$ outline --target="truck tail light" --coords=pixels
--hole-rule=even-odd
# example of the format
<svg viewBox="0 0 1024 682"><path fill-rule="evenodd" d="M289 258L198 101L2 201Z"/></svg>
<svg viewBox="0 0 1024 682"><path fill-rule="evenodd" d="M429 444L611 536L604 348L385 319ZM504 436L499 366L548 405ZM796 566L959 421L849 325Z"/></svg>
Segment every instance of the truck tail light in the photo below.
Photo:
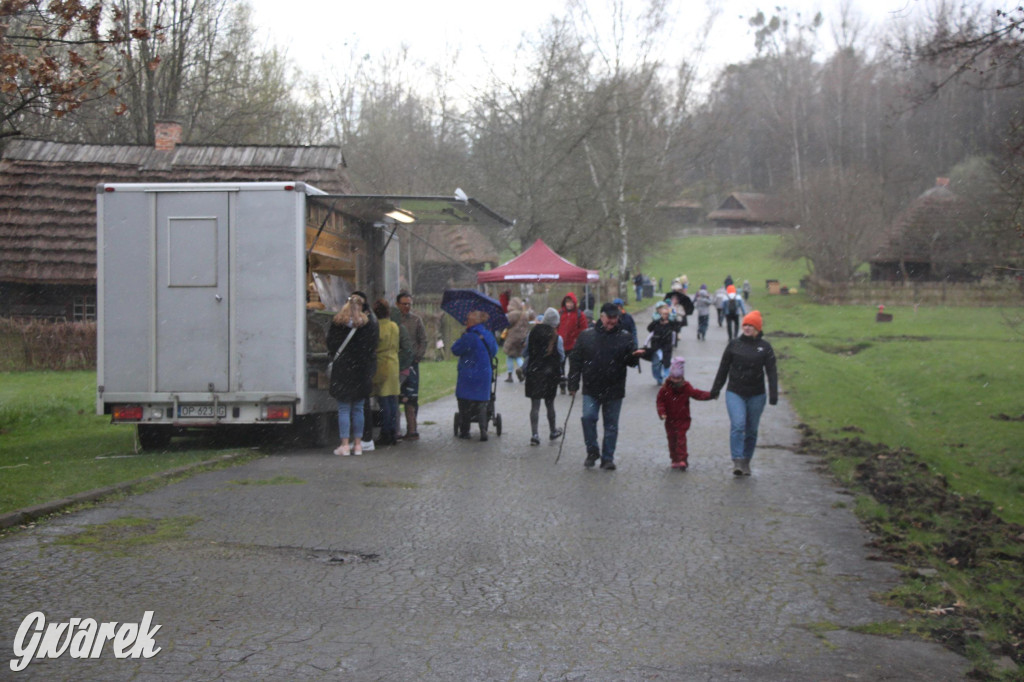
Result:
<svg viewBox="0 0 1024 682"><path fill-rule="evenodd" d="M112 412L112 417L113 421L142 421L144 412L142 405L118 405L113 407Z"/></svg>
<svg viewBox="0 0 1024 682"><path fill-rule="evenodd" d="M268 405L267 407L266 420L286 421L291 419L291 405Z"/></svg>

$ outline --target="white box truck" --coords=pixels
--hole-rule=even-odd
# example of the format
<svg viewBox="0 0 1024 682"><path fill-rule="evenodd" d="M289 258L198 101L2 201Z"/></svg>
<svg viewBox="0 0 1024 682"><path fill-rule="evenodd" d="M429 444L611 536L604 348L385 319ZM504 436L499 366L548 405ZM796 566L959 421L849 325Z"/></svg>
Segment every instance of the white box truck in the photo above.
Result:
<svg viewBox="0 0 1024 682"><path fill-rule="evenodd" d="M311 262L356 286L379 280L383 259L368 259L377 230L310 204L310 197L327 195L306 184L270 183L107 184L98 186L97 313L98 319L97 414L110 414L114 422L136 424L142 448L164 447L173 435L190 428L261 424L293 424L307 431L311 444L325 442L335 421L336 405L327 392L325 335L331 314L307 309ZM332 220L317 225L320 214ZM323 248L307 249L314 240Z"/></svg>
<svg viewBox="0 0 1024 682"><path fill-rule="evenodd" d="M400 244L418 240L413 224L508 227L514 224L458 190L453 196L330 195L301 182L179 183L100 184L97 189L97 414L110 414L114 422L137 424L140 445L146 449L164 447L172 436L189 429L261 424L294 425L309 444L323 445L337 430L336 403L328 394L326 335L332 313L351 290L362 289L373 299L397 294Z"/></svg>

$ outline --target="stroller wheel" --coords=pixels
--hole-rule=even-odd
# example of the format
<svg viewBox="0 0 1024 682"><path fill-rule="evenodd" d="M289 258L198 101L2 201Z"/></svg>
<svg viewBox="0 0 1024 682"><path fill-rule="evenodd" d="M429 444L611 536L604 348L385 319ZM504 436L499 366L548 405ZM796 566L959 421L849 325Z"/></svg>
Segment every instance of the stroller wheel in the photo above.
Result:
<svg viewBox="0 0 1024 682"><path fill-rule="evenodd" d="M494 415L493 423L494 421L495 432L497 436L501 436L502 430L502 421L500 413Z"/></svg>
<svg viewBox="0 0 1024 682"><path fill-rule="evenodd" d="M454 435L458 436L460 428L460 416L457 411L454 416Z"/></svg>

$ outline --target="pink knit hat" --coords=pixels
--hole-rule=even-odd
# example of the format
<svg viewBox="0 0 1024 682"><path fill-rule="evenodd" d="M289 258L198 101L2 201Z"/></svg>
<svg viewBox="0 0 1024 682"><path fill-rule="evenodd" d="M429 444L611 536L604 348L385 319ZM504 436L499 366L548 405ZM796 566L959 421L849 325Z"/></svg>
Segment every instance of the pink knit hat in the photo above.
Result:
<svg viewBox="0 0 1024 682"><path fill-rule="evenodd" d="M681 356L676 356L671 363L668 377L674 379L681 379L684 375L685 359Z"/></svg>

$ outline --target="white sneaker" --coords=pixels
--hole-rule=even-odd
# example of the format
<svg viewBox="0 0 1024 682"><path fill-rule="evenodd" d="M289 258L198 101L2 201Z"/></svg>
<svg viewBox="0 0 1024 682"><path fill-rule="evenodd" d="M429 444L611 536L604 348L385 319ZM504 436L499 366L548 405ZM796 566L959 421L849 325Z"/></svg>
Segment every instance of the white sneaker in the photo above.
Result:
<svg viewBox="0 0 1024 682"><path fill-rule="evenodd" d="M375 445L373 439L368 441L361 441L362 452L370 452L375 449Z"/></svg>
<svg viewBox="0 0 1024 682"><path fill-rule="evenodd" d="M335 455L340 456L347 456L351 455L349 445L341 445L333 451Z"/></svg>

